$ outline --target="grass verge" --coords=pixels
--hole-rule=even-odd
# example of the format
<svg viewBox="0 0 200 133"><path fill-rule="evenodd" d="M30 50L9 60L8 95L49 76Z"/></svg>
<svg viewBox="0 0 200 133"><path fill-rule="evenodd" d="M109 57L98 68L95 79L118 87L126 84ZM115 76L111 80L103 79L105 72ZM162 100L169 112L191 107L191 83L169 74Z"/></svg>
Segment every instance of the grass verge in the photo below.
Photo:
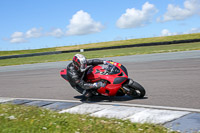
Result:
<svg viewBox="0 0 200 133"><path fill-rule="evenodd" d="M135 44L146 43L159 42L172 41L181 40L196 39L200 39L200 33L195 33L193 34L189 34L177 35L169 36L157 37L149 38L131 39L127 40L113 41L106 42L94 43L80 45L66 46L60 47L48 48L38 49L30 50L26 50L8 51L0 51L0 56L14 55L25 54L35 53L44 52L58 51L77 50L81 49L98 48L114 46L128 45Z"/></svg>
<svg viewBox="0 0 200 133"><path fill-rule="evenodd" d="M200 50L200 42L195 42L197 43L192 43L174 44L169 45L151 46L143 47L125 48L108 50L90 51L82 53L83 54L89 59L92 58L102 58L106 57L123 56L127 55L146 54L156 53L173 52L181 51L196 50ZM0 66L16 65L25 64L41 63L45 62L49 62L62 61L71 60L75 53L66 53L62 54L57 54L51 55L37 56L20 58L6 59L0 60Z"/></svg>
<svg viewBox="0 0 200 133"><path fill-rule="evenodd" d="M96 133L127 133L141 133L145 132L150 133L150 132L159 133L166 133L170 131L160 125L146 124L141 124L131 123L131 122L126 120L126 121L115 119L100 118L92 117L88 115L70 114L68 113L60 114L54 111L49 110L41 108L30 106L17 105L5 104L0 104L0 132L3 133L15 133L13 132L27 133L31 132L38 133L43 133L41 132L50 133L67 133L65 132L72 133L90 133L88 132Z"/></svg>

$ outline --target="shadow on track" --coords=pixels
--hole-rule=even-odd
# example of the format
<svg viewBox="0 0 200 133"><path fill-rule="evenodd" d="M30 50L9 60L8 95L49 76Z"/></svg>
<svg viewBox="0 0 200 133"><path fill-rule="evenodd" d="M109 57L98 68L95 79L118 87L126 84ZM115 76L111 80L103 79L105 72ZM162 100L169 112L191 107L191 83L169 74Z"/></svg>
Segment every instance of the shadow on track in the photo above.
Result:
<svg viewBox="0 0 200 133"><path fill-rule="evenodd" d="M104 96L94 96L90 98L85 98L84 96L80 95L78 96L74 96L74 98L79 99L81 100L79 101L86 102L106 102L121 101L127 101L139 99L148 99L148 97L140 98L135 98L125 95L127 96L110 96L112 97Z"/></svg>

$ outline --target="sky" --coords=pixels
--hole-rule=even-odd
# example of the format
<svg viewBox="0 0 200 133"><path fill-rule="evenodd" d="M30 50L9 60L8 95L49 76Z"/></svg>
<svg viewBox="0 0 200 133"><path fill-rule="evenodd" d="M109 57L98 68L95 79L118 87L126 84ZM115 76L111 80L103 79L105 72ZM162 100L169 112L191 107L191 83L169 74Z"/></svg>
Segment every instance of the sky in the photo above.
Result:
<svg viewBox="0 0 200 133"><path fill-rule="evenodd" d="M200 33L200 0L72 0L0 0L0 51L21 50L45 48L54 47L74 45L112 41L140 38L164 36L193 33Z"/></svg>

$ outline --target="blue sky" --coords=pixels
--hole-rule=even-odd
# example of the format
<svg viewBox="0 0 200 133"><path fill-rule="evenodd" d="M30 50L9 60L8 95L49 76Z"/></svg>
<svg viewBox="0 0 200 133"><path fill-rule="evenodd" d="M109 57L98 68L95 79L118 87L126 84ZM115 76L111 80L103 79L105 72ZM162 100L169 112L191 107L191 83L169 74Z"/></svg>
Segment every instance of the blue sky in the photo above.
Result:
<svg viewBox="0 0 200 133"><path fill-rule="evenodd" d="M0 51L6 50L12 50L35 49L41 48L62 46L83 44L90 43L138 38L142 38L160 36L164 36L180 34L195 33L200 33L200 0L132 0L59 0L0 0Z"/></svg>

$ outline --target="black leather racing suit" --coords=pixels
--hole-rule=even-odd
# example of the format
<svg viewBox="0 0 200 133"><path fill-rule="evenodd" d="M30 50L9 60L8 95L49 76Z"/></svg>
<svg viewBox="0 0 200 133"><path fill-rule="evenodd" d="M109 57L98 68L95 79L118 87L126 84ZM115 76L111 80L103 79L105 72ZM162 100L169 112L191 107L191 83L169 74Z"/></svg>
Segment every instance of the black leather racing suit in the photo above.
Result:
<svg viewBox="0 0 200 133"><path fill-rule="evenodd" d="M74 67L72 61L67 67L67 79L72 87L82 94L84 90L93 89L97 89L95 85L92 83L88 83L83 80L84 74L84 72L77 71ZM103 60L95 59L91 60L87 60L87 65L90 66L90 65L94 66L99 64L103 64Z"/></svg>

